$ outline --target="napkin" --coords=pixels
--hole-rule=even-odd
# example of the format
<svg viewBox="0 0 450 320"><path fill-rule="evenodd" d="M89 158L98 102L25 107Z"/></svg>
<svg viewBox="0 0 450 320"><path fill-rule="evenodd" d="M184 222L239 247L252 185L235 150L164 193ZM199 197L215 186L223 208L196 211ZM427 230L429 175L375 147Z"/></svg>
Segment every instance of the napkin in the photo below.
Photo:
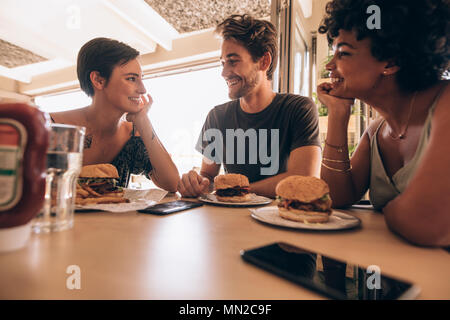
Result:
<svg viewBox="0 0 450 320"><path fill-rule="evenodd" d="M128 203L121 203L101 204L97 204L77 205L75 209L80 209L97 210L113 212L124 212L140 210L156 204L160 201L166 196L168 192L164 190L158 189L136 190L138 189L124 189L124 197L131 201Z"/></svg>

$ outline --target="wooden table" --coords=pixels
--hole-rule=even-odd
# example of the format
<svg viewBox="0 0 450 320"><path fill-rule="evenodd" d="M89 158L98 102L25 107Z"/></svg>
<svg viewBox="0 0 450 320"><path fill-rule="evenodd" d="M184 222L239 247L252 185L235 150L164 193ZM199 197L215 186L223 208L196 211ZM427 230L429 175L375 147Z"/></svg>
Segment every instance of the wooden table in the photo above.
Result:
<svg viewBox="0 0 450 320"><path fill-rule="evenodd" d="M0 299L322 299L319 295L247 263L240 258L240 250L257 247L279 240L336 258L367 266L378 265L384 274L391 275L416 283L422 288L419 299L450 299L450 254L442 249L421 248L411 245L389 231L381 214L362 209L346 211L362 220L362 228L348 231L330 232L309 232L273 227L254 220L247 208L231 208L206 205L202 207L166 216L154 216L135 212L121 213L98 212L76 213L74 228L66 231L40 235L33 234L26 247L15 252L0 254ZM81 289L68 290L65 283L70 276L66 271L69 265L79 265L81 273Z"/></svg>

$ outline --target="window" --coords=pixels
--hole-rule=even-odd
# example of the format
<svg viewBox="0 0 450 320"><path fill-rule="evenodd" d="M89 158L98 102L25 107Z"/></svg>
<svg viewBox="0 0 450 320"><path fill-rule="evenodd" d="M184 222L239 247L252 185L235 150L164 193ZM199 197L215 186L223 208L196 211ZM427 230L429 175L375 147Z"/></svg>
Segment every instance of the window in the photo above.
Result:
<svg viewBox="0 0 450 320"><path fill-rule="evenodd" d="M152 96L154 103L150 111L149 116L157 134L171 156L181 174L201 165L202 155L195 150L195 145L204 122L209 111L215 106L229 101L227 85L221 76L221 66L167 76L155 77L144 81L146 89Z"/></svg>
<svg viewBox="0 0 450 320"><path fill-rule="evenodd" d="M201 165L202 155L195 150L197 139L208 112L215 106L229 101L227 85L221 76L222 69L219 65L204 69L168 75L155 75L144 80L145 87L152 97L154 102L149 112L150 119L159 138L171 156L181 174ZM36 97L35 102L43 112L57 112L80 108L89 105L92 100L79 89L74 91Z"/></svg>
<svg viewBox="0 0 450 320"><path fill-rule="evenodd" d="M92 100L91 98L87 96L84 92L79 89L73 91L54 94L43 96L37 96L35 99L35 103L39 108L41 110L48 113L64 111L81 108L91 104Z"/></svg>

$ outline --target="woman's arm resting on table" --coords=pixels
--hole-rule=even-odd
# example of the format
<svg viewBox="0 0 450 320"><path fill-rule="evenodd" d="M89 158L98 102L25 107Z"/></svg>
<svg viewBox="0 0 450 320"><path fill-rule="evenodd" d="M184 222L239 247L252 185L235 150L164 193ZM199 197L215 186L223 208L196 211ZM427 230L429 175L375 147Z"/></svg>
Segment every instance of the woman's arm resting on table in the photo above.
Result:
<svg viewBox="0 0 450 320"><path fill-rule="evenodd" d="M347 131L353 99L346 99L337 97L332 95L331 85L326 82L318 86L318 96L320 100L328 109L328 123L326 143L323 152L323 164L321 168L321 178L328 183L333 207L345 207L353 204L361 198L367 190L369 182L370 156L370 142L368 133L374 125L368 128L361 138L351 160L349 160Z"/></svg>
<svg viewBox="0 0 450 320"><path fill-rule="evenodd" d="M321 156L321 151L319 146L304 146L292 150L289 156L286 172L250 184L250 191L260 195L275 198L275 188L279 181L291 175L298 175L319 177Z"/></svg>
<svg viewBox="0 0 450 320"><path fill-rule="evenodd" d="M450 87L447 87L434 111L430 141L414 176L403 193L387 204L383 210L389 228L414 244L428 246L450 246L450 145L447 141L450 141L450 113L448 109L450 105Z"/></svg>
<svg viewBox="0 0 450 320"><path fill-rule="evenodd" d="M329 185L331 197L333 202L332 206L335 208L346 207L351 205L360 200L367 190L369 185L370 165L370 146L368 130L363 135L360 140L357 147L350 160L351 170L347 172L340 172L331 170L322 166L321 171L321 178L325 180ZM341 161L345 156L339 154L326 145L324 152L324 161L330 167L343 170L348 167L343 166L344 163L335 163L325 159L338 160L342 157ZM348 153L347 145L345 145L343 153Z"/></svg>

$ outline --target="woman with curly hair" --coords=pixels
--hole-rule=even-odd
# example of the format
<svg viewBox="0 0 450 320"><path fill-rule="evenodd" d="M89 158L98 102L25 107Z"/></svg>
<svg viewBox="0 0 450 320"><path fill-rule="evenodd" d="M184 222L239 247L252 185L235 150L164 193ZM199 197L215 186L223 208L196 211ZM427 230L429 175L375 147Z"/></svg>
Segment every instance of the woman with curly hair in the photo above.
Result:
<svg viewBox="0 0 450 320"><path fill-rule="evenodd" d="M450 4L448 0L333 0L327 4L325 16L319 29L319 33L326 33L335 50L334 58L326 65L331 77L331 83L324 83L318 86L318 98L328 109L328 128L322 163L321 177L329 184L334 207L342 207L354 204L369 190L373 206L384 213L388 227L412 243L429 246L450 246L450 128L450 87L444 77L449 72L450 42ZM347 130L352 104L356 97L374 108L381 116L368 127L351 159L348 158ZM368 27L368 8L375 4L380 10L381 25L379 29Z"/></svg>

